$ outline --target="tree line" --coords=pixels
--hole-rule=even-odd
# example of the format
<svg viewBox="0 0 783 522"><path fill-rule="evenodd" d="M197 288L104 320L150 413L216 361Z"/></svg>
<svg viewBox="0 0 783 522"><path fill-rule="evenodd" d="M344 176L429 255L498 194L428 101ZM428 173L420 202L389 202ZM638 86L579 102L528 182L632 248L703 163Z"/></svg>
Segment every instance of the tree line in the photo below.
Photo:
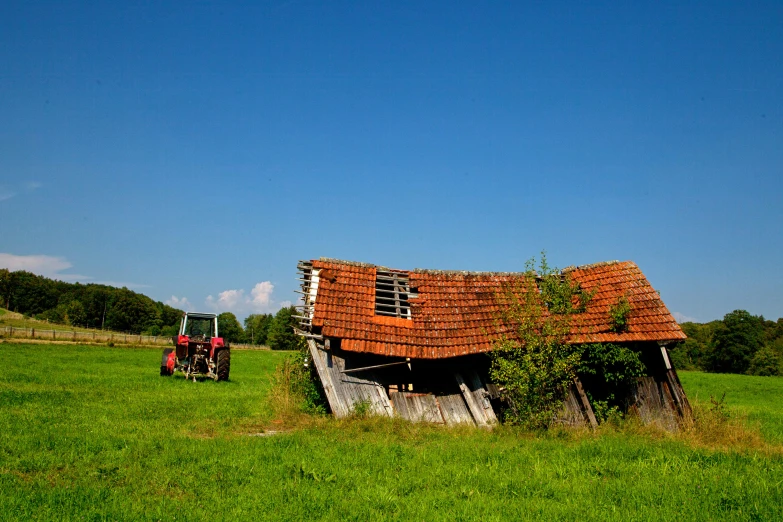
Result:
<svg viewBox="0 0 783 522"><path fill-rule="evenodd" d="M234 314L230 312L221 313L218 317L218 329L221 336L229 342L270 346L272 350L293 350L301 348L303 344L303 338L296 335L293 330L298 324L295 306L282 308L275 314L250 314L244 321L244 326L240 323Z"/></svg>
<svg viewBox="0 0 783 522"><path fill-rule="evenodd" d="M119 288L98 284L69 283L51 279L25 271L11 271L0 268L0 306L23 315L57 324L149 335L172 336L177 334L183 311L126 288ZM254 314L246 317L243 327L232 312L225 312L218 315L218 327L220 335L230 342L268 345L274 349L297 349L302 341L292 330L297 323L293 306L282 309L275 314Z"/></svg>
<svg viewBox="0 0 783 522"><path fill-rule="evenodd" d="M34 318L60 324L149 335L174 335L177 331L182 311L124 287L118 288L100 284L69 283L51 279L25 271L12 271L0 269L0 305L9 310Z"/></svg>
<svg viewBox="0 0 783 522"><path fill-rule="evenodd" d="M755 316L744 310L736 310L725 315L723 319L704 323L686 322L680 325L689 338L670 350L672 360L676 368L722 373L737 373L755 375L783 375L783 317L775 321L767 320L762 316Z"/></svg>

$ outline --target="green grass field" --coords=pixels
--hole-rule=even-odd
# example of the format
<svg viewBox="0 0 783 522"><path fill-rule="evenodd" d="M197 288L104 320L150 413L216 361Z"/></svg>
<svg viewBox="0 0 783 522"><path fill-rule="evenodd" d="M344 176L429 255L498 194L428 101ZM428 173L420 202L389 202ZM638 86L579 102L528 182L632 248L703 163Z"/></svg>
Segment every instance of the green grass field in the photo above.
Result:
<svg viewBox="0 0 783 522"><path fill-rule="evenodd" d="M724 402L728 411L745 415L751 423L759 426L762 433L768 440L783 444L783 377L764 377L729 374L718 375L699 372L680 372L680 378L691 401L710 403L710 397L717 401L726 393Z"/></svg>
<svg viewBox="0 0 783 522"><path fill-rule="evenodd" d="M782 413L778 408L783 379L684 373L681 377L690 396L701 401L727 390L726 405L731 412L746 412L752 422L758 422L771 445L718 450L693 445L686 439L643 430L603 430L597 434L560 432L536 435L503 428L490 432L473 429L451 429L380 419L349 420L317 419L292 430L268 436L252 435L279 428L268 400L272 371L285 354L263 351L234 351L230 382L194 382L158 376L160 350L0 343L4 367L0 380L0 519L91 520L311 520L447 520L783 520L783 454L780 450Z"/></svg>
<svg viewBox="0 0 783 522"><path fill-rule="evenodd" d="M51 330L73 332L71 331L84 332L101 331L93 329L47 322L36 319L30 317L26 317L21 314L13 312L0 308L0 327L9 326L16 328L32 328L44 330Z"/></svg>

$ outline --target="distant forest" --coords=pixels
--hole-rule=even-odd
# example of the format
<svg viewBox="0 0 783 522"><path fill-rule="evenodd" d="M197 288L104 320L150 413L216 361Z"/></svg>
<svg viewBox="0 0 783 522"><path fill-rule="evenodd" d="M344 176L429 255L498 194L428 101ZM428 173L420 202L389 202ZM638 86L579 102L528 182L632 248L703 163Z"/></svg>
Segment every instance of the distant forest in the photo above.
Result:
<svg viewBox="0 0 783 522"><path fill-rule="evenodd" d="M783 317L775 321L767 320L762 316L755 316L744 310L736 310L725 315L723 319L704 323L684 322L680 326L689 338L670 350L672 360L676 368L698 370L721 373L738 373L754 375L783 375Z"/></svg>
<svg viewBox="0 0 783 522"><path fill-rule="evenodd" d="M183 311L125 288L119 288L98 284L69 283L50 279L24 271L10 271L0 268L0 307L48 322L84 327L153 335L175 335Z"/></svg>
<svg viewBox="0 0 783 522"><path fill-rule="evenodd" d="M0 268L0 306L23 315L52 323L149 335L172 336L177 334L183 311L128 289L96 284L69 283L51 279L24 271L11 271ZM225 312L218 315L218 329L221 336L229 342L267 345L274 349L295 349L301 345L301 338L295 335L292 327L297 325L294 307L282 308L275 314L256 314L246 317L243 327L232 312Z"/></svg>

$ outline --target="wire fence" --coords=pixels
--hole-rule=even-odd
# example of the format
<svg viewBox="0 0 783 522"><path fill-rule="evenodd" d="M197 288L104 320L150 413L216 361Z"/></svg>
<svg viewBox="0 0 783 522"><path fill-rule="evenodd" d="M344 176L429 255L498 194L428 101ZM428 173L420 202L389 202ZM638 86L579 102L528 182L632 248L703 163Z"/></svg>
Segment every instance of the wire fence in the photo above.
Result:
<svg viewBox="0 0 783 522"><path fill-rule="evenodd" d="M0 333L4 338L35 339L57 341L83 342L94 343L107 343L137 345L174 345L172 336L156 336L107 331L84 331L52 330L33 328L24 328L8 326L4 326L0 329ZM270 349L266 346L236 343L230 343L231 349L264 350Z"/></svg>

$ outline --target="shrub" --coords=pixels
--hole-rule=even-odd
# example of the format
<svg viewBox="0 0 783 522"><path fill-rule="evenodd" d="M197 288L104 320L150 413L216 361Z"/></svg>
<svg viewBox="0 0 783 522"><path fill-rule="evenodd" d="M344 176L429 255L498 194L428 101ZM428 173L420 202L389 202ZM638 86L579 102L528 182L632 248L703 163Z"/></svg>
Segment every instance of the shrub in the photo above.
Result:
<svg viewBox="0 0 783 522"><path fill-rule="evenodd" d="M271 403L276 414L280 417L285 417L303 413L320 414L327 412L327 401L306 347L285 358L275 370L273 377L271 399Z"/></svg>
<svg viewBox="0 0 783 522"><path fill-rule="evenodd" d="M621 417L628 406L627 401L636 385L637 378L645 374L645 366L641 361L637 352L624 346L607 343L608 344L591 344L584 347L579 369L579 376L585 386L596 416L599 421L604 421L613 416Z"/></svg>
<svg viewBox="0 0 783 522"><path fill-rule="evenodd" d="M298 326L297 320L294 316L297 310L293 306L279 309L268 329L267 343L272 350L302 350L305 346L304 339L294 333L294 328Z"/></svg>
<svg viewBox="0 0 783 522"><path fill-rule="evenodd" d="M583 292L570 277L547 265L544 252L537 270L534 258L526 262L526 275L517 285L508 285L498 299L501 303L499 320L515 327L515 335L500 337L490 355L491 359L490 378L501 387L508 409L505 413L505 420L512 424L520 424L536 429L549 427L561 409L570 385L576 376L581 356L581 348L567 343L566 338L570 331L571 315L584 308L591 296Z"/></svg>
<svg viewBox="0 0 783 522"><path fill-rule="evenodd" d="M756 353L751 360L747 374L759 376L775 376L781 374L781 361L779 356L769 347L765 346Z"/></svg>
<svg viewBox="0 0 783 522"><path fill-rule="evenodd" d="M627 329L628 323L628 316L631 310L630 304L626 296L621 296L616 304L612 305L609 310L610 322L610 329L614 332L623 332Z"/></svg>

